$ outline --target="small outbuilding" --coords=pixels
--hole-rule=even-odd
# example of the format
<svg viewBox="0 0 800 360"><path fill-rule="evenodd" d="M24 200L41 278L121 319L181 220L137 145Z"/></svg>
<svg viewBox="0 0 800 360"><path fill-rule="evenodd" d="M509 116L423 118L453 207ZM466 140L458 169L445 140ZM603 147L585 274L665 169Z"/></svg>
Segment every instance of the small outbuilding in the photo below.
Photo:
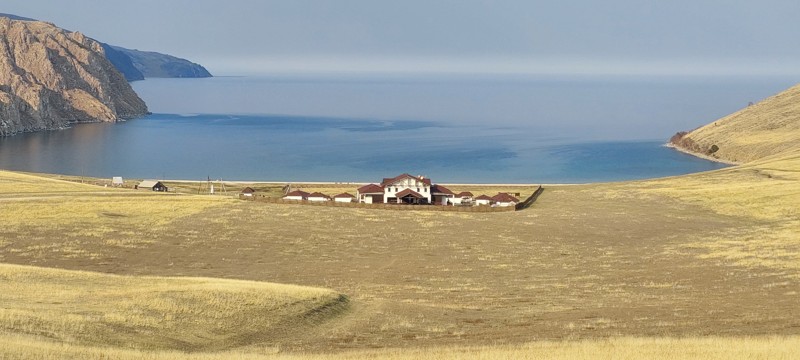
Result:
<svg viewBox="0 0 800 360"><path fill-rule="evenodd" d="M247 187L243 189L240 194L247 197L253 197L256 191L252 188L251 187Z"/></svg>
<svg viewBox="0 0 800 360"><path fill-rule="evenodd" d="M357 189L357 193L358 201L362 203L372 204L373 203L384 203L384 188L376 184L368 184Z"/></svg>
<svg viewBox="0 0 800 360"><path fill-rule="evenodd" d="M339 194L334 196L333 198L335 202L350 203L354 202L356 198L352 195L348 193L344 192L346 193Z"/></svg>
<svg viewBox="0 0 800 360"><path fill-rule="evenodd" d="M124 186L124 181L122 177L112 177L112 186L115 187L120 187Z"/></svg>
<svg viewBox="0 0 800 360"><path fill-rule="evenodd" d="M474 204L480 206L486 206L491 205L493 201L492 198L486 195L481 195L479 196L474 198Z"/></svg>
<svg viewBox="0 0 800 360"><path fill-rule="evenodd" d="M313 202L321 202L330 201L331 199L330 197L325 194L319 192L315 192L315 193L310 194L307 196L307 200Z"/></svg>
<svg viewBox="0 0 800 360"><path fill-rule="evenodd" d="M297 190L290 192L283 197L284 200L307 200L310 194L306 192L300 190Z"/></svg>
<svg viewBox="0 0 800 360"><path fill-rule="evenodd" d="M514 206L519 203L519 199L507 193L499 193L492 198L495 204L494 206L503 207Z"/></svg>
<svg viewBox="0 0 800 360"><path fill-rule="evenodd" d="M451 204L455 206L468 206L472 205L474 195L470 192L462 192L457 194L453 197L448 199Z"/></svg>
<svg viewBox="0 0 800 360"><path fill-rule="evenodd" d="M148 189L153 191L162 192L167 192L169 188L159 181L155 180L145 180L141 182L136 186L136 189Z"/></svg>

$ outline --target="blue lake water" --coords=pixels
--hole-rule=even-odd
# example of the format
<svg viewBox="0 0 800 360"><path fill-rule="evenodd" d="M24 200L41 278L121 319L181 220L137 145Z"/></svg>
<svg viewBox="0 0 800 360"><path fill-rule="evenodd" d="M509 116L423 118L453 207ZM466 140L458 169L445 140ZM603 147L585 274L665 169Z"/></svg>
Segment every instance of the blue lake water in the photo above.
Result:
<svg viewBox="0 0 800 360"><path fill-rule="evenodd" d="M693 128L791 85L791 81L768 79L710 80L598 79L458 80L258 78L217 78L209 79L159 79L133 83L154 114L118 124L81 124L66 130L26 134L0 139L0 169L106 177L117 176L136 178L260 180L271 181L375 181L404 172L428 176L439 182L517 183L575 183L650 178L717 169L724 165L698 159L661 146L677 130Z"/></svg>

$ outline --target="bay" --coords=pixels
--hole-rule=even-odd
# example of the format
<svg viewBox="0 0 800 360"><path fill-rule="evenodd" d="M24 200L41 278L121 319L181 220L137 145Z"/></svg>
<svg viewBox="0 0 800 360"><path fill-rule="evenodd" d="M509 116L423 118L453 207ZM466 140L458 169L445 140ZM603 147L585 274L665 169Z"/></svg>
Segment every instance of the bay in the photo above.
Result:
<svg viewBox="0 0 800 360"><path fill-rule="evenodd" d="M662 146L671 133L703 124L792 85L785 79L548 78L502 78L356 77L339 75L323 77L295 76L210 78L206 79L153 79L132 84L155 114L117 124L79 124L65 130L26 134L0 139L0 169L105 177L118 176L133 178L258 180L265 181L375 181L404 172L432 177L435 181L455 183L576 183L625 180L677 175L721 168L721 164L692 157Z"/></svg>

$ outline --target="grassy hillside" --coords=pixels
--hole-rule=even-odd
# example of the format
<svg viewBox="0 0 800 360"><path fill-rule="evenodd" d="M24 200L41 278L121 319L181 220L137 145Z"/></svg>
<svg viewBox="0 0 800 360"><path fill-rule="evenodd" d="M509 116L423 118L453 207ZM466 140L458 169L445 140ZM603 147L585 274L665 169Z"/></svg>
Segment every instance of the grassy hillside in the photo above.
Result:
<svg viewBox="0 0 800 360"><path fill-rule="evenodd" d="M738 163L744 163L780 154L786 152L800 149L800 84L785 91L716 121L690 132L686 135L673 138L673 143L686 150L698 153L722 160Z"/></svg>
<svg viewBox="0 0 800 360"><path fill-rule="evenodd" d="M0 333L20 334L78 345L95 345L142 349L170 349L187 351L212 350L256 343L263 344L280 337L301 332L306 327L323 321L346 307L346 300L340 294L324 289L243 281L200 278L133 277L0 264ZM3 342L8 342L10 338L5 336Z"/></svg>

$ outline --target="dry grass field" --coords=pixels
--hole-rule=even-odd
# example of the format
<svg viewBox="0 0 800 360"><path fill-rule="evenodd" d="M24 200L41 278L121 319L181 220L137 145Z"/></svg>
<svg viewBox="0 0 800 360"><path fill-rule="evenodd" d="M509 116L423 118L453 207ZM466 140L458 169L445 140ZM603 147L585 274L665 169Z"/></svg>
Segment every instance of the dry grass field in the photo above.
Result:
<svg viewBox="0 0 800 360"><path fill-rule="evenodd" d="M608 349L608 341L658 341L629 337L674 337L702 344L705 334L737 339L719 341L740 344L738 336L756 336L752 344L793 341L800 330L800 275L796 212L798 160L790 158L684 177L627 183L550 187L532 208L519 212L489 214L373 211L362 209L309 207L245 202L223 197L176 195L109 189L47 179L38 182L26 175L0 173L5 188L25 179L24 197L10 189L0 190L0 213L6 221L0 244L0 262L132 276L168 277L179 289L177 277L205 277L291 284L327 289L350 296L348 308L300 335L286 336L268 331L249 344L207 340L213 350L253 353L287 352L340 353L352 357L406 356L408 348L436 348L443 358L531 353L544 344L565 348L567 359L582 355L586 346ZM47 346L58 351L110 351L87 346L117 345L137 358L140 345L98 337L93 341L21 331L5 320L0 326L14 335L3 340L21 342L18 334L59 341ZM0 295L0 301L22 309L37 301L32 291L23 298ZM176 341L143 347L164 350L202 350L202 340L192 347ZM89 334L104 327L103 318L87 316L82 327ZM77 301L68 306L78 313L107 312ZM402 349L369 356L374 347ZM198 300L198 317L212 310ZM130 295L143 290L131 284ZM493 346L458 350L453 347ZM791 336L778 340L761 336ZM165 324L163 332L176 330ZM725 344L720 351L735 349Z"/></svg>
<svg viewBox="0 0 800 360"><path fill-rule="evenodd" d="M499 213L398 212L246 202L230 198L114 189L0 171L0 263L11 264L0 267L0 357L21 358L218 359L234 357L243 359L480 358L634 358L671 359L698 358L799 358L800 352L800 151L790 147L737 167L686 176L632 182L548 187L531 209ZM491 192L516 190L508 187L451 188L455 191ZM760 132L752 136L780 143L785 137ZM308 187L333 194L337 185ZM779 134L785 123L780 117L771 131ZM706 134L712 141L733 136ZM758 116L736 120L763 122Z"/></svg>

